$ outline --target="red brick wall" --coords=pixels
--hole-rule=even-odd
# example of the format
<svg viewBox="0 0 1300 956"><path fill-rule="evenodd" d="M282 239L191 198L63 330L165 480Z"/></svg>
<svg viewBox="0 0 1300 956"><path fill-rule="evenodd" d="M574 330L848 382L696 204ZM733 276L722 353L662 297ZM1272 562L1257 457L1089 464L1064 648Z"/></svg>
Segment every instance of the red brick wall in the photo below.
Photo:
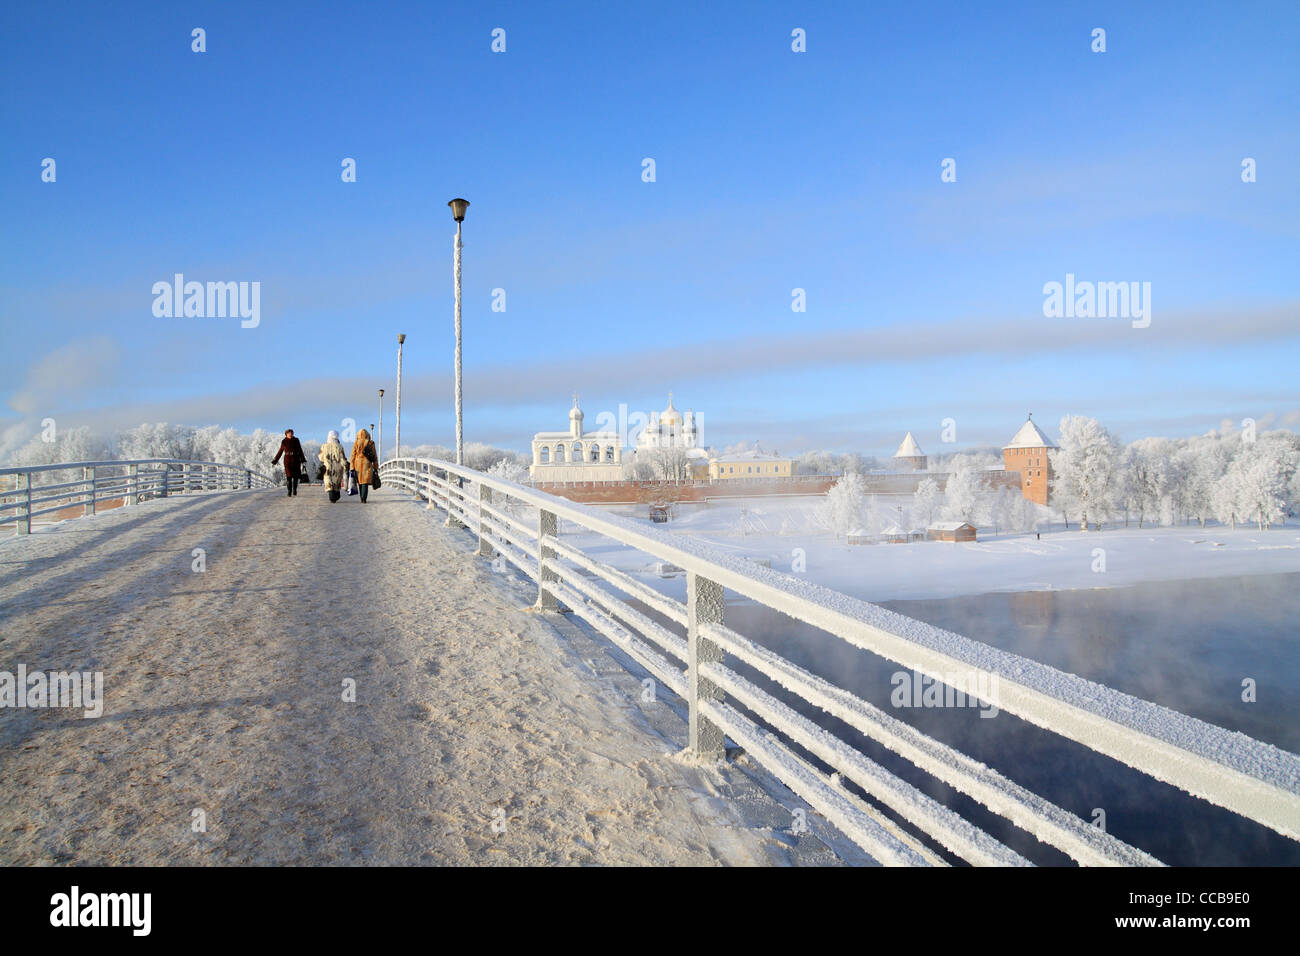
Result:
<svg viewBox="0 0 1300 956"><path fill-rule="evenodd" d="M588 503L648 503L660 501L704 501L712 498L778 495L809 495L824 494L836 479L825 475L782 479L666 482L662 481L577 482L539 482L531 485L538 490L576 501Z"/></svg>
<svg viewBox="0 0 1300 956"><path fill-rule="evenodd" d="M583 503L621 504L675 501L695 502L718 498L784 495L824 495L837 480L836 476L796 476L792 478L749 479L705 481L538 482L530 486L542 491ZM877 494L912 494L923 479L933 478L942 490L946 484L946 473L916 473L867 475L863 478L869 492ZM1016 471L998 471L988 473L987 481L991 486L1021 489L1021 474Z"/></svg>
<svg viewBox="0 0 1300 956"><path fill-rule="evenodd" d="M1049 482L1052 476L1048 448L1010 448L1004 449L1005 470L1022 473L1020 485L1024 497L1044 506L1048 503Z"/></svg>

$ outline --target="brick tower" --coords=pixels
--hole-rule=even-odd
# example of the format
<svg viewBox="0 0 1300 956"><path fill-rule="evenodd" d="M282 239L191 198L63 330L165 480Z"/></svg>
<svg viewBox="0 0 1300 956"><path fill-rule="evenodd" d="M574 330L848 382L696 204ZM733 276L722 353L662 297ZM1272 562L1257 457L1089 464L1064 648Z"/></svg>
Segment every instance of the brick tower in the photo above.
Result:
<svg viewBox="0 0 1300 956"><path fill-rule="evenodd" d="M1005 470L1020 472L1022 493L1025 498L1042 505L1048 504L1049 484L1052 474L1048 451L1058 447L1033 423L1032 412L1008 445L1003 447Z"/></svg>

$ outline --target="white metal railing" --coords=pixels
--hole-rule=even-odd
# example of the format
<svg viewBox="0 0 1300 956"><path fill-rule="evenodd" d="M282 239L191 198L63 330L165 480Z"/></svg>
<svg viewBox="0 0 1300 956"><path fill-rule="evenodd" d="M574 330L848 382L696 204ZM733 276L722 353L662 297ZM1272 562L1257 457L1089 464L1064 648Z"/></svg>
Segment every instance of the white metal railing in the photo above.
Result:
<svg viewBox="0 0 1300 956"><path fill-rule="evenodd" d="M119 500L128 506L143 499L201 490L237 490L274 487L275 481L264 474L239 466L214 462L155 458L151 459L65 462L38 466L0 469L0 526L15 524L18 534L30 533L33 518L81 506L85 515L94 515L100 503ZM60 471L80 476L67 480L39 481L41 476L58 479Z"/></svg>
<svg viewBox="0 0 1300 956"><path fill-rule="evenodd" d="M723 592L734 592L938 681L950 683L954 674L970 675L967 687L997 687L990 704L1286 835L1300 840L1300 757L1270 745L742 559L703 543L440 460L405 458L382 463L382 479L448 512L448 522L477 532L480 555L500 554L538 583L537 608L575 612L687 702L690 750L703 757L721 757L725 734L876 859L886 863L943 864L942 857L840 782L847 780L957 856L975 864L1024 865L1023 857L757 686L725 662L728 655L1084 865L1160 865L1159 861L1009 780L1005 776L726 627ZM684 605L560 539L559 519L682 568L688 577ZM638 601L686 629L685 639L635 608L628 600Z"/></svg>

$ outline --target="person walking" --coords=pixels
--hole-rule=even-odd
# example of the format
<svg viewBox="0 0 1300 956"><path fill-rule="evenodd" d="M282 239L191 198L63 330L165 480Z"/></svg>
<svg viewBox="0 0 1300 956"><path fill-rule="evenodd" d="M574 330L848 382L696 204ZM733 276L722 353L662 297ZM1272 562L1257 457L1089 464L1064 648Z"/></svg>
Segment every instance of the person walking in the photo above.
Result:
<svg viewBox="0 0 1300 956"><path fill-rule="evenodd" d="M331 430L325 443L320 450L319 457L323 470L323 481L331 503L338 501L341 496L340 489L346 479L348 468L348 462L340 442L337 431Z"/></svg>
<svg viewBox="0 0 1300 956"><path fill-rule="evenodd" d="M355 474L361 502L366 504L369 490L374 481L374 474L377 469L375 445L366 429L362 428L358 432L352 450L350 460L351 468Z"/></svg>
<svg viewBox="0 0 1300 956"><path fill-rule="evenodd" d="M292 429L286 429L283 439L273 461L273 467L283 457L287 489L287 496L296 496L302 469L305 464L305 455L300 441L296 438Z"/></svg>

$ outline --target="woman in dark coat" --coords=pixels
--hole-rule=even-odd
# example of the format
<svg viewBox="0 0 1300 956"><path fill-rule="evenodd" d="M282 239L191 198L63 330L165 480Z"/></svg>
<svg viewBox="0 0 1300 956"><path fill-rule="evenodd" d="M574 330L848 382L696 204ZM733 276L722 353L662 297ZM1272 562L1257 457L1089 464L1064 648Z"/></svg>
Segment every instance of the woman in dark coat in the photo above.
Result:
<svg viewBox="0 0 1300 956"><path fill-rule="evenodd" d="M287 487L287 496L296 496L301 470L305 462L305 454L299 440L295 437L292 429L287 429L278 451L272 463L277 464L283 455Z"/></svg>

